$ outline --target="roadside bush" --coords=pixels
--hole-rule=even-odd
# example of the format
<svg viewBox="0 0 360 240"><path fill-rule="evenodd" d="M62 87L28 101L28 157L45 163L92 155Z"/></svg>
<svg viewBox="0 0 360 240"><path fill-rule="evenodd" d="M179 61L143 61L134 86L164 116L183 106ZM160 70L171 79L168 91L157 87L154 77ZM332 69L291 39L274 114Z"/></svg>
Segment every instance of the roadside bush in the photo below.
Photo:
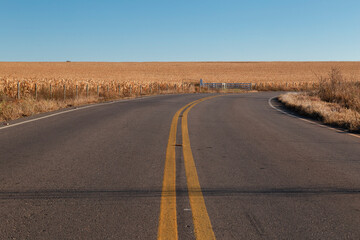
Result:
<svg viewBox="0 0 360 240"><path fill-rule="evenodd" d="M340 70L336 68L332 68L327 78L321 78L320 80L319 89L314 93L323 101L340 104L342 107L360 112L360 82L348 81L344 78Z"/></svg>

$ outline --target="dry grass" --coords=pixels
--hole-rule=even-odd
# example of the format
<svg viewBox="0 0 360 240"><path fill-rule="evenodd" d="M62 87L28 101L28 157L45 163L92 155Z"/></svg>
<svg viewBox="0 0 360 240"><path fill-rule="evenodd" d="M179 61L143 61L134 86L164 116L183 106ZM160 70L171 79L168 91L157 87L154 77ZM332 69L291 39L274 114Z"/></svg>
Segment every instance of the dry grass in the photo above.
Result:
<svg viewBox="0 0 360 240"><path fill-rule="evenodd" d="M285 94L279 97L279 100L287 106L307 115L317 118L327 124L343 127L348 129L351 131L360 132L360 82L346 81L341 73L339 69L333 68L327 77L321 77L319 88L311 92L301 93L291 93Z"/></svg>
<svg viewBox="0 0 360 240"><path fill-rule="evenodd" d="M320 78L320 85L317 91L313 93L319 96L322 101L329 102L334 102L340 104L341 107L349 109L360 112L360 81L347 81L342 74L339 69L333 68L330 72L327 78Z"/></svg>
<svg viewBox="0 0 360 240"><path fill-rule="evenodd" d="M19 118L33 115L39 113L52 111L68 107L83 105L85 104L98 102L98 99L94 97L90 97L88 98L70 99L65 101L51 100L42 99L40 100L36 100L33 98L26 98L19 101L18 100L12 101L4 101L4 100L0 102L0 121L6 121Z"/></svg>

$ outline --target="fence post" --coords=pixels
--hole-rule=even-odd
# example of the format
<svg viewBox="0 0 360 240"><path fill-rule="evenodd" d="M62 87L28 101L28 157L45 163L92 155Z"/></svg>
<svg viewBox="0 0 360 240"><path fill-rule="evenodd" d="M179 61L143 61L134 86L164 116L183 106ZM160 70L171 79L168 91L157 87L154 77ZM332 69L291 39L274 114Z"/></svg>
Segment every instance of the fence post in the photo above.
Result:
<svg viewBox="0 0 360 240"><path fill-rule="evenodd" d="M174 91L176 94L177 90L177 85L175 83L174 87Z"/></svg>
<svg viewBox="0 0 360 240"><path fill-rule="evenodd" d="M35 82L35 100L37 100L37 84Z"/></svg>
<svg viewBox="0 0 360 240"><path fill-rule="evenodd" d="M152 94L152 85L151 83L149 87L150 89L150 94Z"/></svg>
<svg viewBox="0 0 360 240"><path fill-rule="evenodd" d="M52 99L52 84L50 82L50 90L49 88L50 94L50 99Z"/></svg>
<svg viewBox="0 0 360 240"><path fill-rule="evenodd" d="M160 94L160 84L158 82L158 94Z"/></svg>
<svg viewBox="0 0 360 240"><path fill-rule="evenodd" d="M121 95L120 83L118 86L119 94L119 98Z"/></svg>
<svg viewBox="0 0 360 240"><path fill-rule="evenodd" d="M86 86L86 97L88 97L89 93L88 84Z"/></svg>
<svg viewBox="0 0 360 240"><path fill-rule="evenodd" d="M107 93L109 96L109 85L107 85Z"/></svg>
<svg viewBox="0 0 360 240"><path fill-rule="evenodd" d="M78 99L78 85L76 85L76 99Z"/></svg>
<svg viewBox="0 0 360 240"><path fill-rule="evenodd" d="M20 99L20 82L18 82L17 85L17 98Z"/></svg>
<svg viewBox="0 0 360 240"><path fill-rule="evenodd" d="M131 97L132 91L132 85L130 85L129 90L129 94Z"/></svg>
<svg viewBox="0 0 360 240"><path fill-rule="evenodd" d="M66 85L64 83L64 102L66 99Z"/></svg>
<svg viewBox="0 0 360 240"><path fill-rule="evenodd" d="M97 95L99 99L99 85L97 85Z"/></svg>

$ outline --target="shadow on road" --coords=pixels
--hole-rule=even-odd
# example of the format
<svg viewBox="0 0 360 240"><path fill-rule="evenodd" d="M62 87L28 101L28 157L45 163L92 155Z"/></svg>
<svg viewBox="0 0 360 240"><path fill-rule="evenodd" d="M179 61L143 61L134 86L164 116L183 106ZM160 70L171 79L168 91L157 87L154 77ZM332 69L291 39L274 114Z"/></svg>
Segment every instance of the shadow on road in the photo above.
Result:
<svg viewBox="0 0 360 240"><path fill-rule="evenodd" d="M22 191L0 191L0 200L43 199L105 199L138 198L160 197L163 191L159 190L139 190L133 189L135 190L56 190ZM331 195L354 194L360 194L360 189L342 188L275 188L253 189L233 189L230 188L226 189L202 189L202 194L205 196L223 197L230 196L265 195L284 196L291 196L298 195L296 196L319 195ZM178 197L184 197L188 195L187 189L178 189L176 192ZM192 193L200 193L200 190L191 190ZM165 195L173 196L171 192L164 192Z"/></svg>

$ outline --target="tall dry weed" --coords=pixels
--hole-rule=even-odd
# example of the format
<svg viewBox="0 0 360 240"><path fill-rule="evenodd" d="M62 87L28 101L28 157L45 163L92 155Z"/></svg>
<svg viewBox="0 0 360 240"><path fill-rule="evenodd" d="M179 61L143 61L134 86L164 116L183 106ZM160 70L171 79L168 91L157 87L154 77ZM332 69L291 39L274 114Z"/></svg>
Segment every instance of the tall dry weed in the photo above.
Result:
<svg viewBox="0 0 360 240"><path fill-rule="evenodd" d="M347 81L341 73L340 69L336 68L332 68L328 75L328 77L320 79L319 89L316 93L320 98L323 101L340 104L342 107L360 112L360 82L352 81Z"/></svg>

